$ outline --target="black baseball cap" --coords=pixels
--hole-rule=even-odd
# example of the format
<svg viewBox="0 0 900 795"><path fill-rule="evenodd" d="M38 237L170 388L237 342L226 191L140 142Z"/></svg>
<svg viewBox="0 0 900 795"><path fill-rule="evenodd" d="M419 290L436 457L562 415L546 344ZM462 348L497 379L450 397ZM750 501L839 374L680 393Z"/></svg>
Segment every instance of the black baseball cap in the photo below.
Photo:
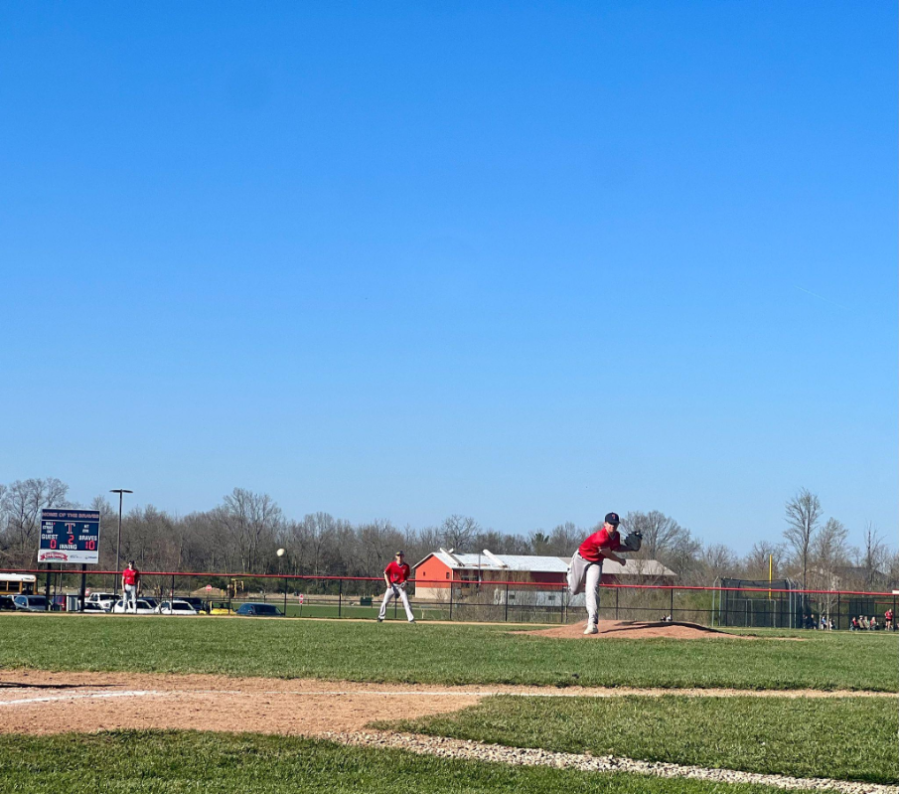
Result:
<svg viewBox="0 0 900 795"><path fill-rule="evenodd" d="M610 512L605 517L605 522L610 524L617 527L620 523L620 519L618 513Z"/></svg>
<svg viewBox="0 0 900 795"><path fill-rule="evenodd" d="M399 551L395 553L395 557L405 557L405 555L403 551Z"/></svg>

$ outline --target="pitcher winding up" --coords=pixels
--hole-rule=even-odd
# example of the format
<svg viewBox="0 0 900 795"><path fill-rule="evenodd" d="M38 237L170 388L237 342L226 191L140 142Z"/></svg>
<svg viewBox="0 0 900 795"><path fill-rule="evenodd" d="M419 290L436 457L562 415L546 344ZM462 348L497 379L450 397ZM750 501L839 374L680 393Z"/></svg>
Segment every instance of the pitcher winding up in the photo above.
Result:
<svg viewBox="0 0 900 795"><path fill-rule="evenodd" d="M621 520L616 512L606 514L603 527L585 539L573 556L567 574L569 589L572 596L585 592L588 620L584 635L598 634L599 602L599 590L601 579L603 558L608 558L624 566L625 559L618 555L617 551L639 551L642 541L642 535L638 532L632 532L622 541L618 529Z"/></svg>

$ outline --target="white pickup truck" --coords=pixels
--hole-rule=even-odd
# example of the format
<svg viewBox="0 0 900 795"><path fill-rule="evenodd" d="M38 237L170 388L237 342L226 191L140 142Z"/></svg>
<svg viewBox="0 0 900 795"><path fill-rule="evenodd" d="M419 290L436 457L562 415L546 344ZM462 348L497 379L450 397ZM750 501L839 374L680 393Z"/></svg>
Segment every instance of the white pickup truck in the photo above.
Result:
<svg viewBox="0 0 900 795"><path fill-rule="evenodd" d="M116 594L105 592L92 592L87 597L85 601L84 610L88 612L110 612L114 604L118 598Z"/></svg>

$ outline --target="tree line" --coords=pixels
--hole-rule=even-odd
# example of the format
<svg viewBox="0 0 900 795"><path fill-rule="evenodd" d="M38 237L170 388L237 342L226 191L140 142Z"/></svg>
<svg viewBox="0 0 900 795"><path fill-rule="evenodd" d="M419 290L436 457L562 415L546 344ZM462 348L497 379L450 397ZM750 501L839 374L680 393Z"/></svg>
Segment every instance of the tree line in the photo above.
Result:
<svg viewBox="0 0 900 795"><path fill-rule="evenodd" d="M377 576L396 551L403 549L410 564L443 547L467 554L487 549L493 553L569 557L585 537L596 529L564 521L548 531L542 529L518 536L483 528L473 517L450 515L439 526L399 527L384 519L355 524L323 512L311 513L298 520L287 516L270 496L237 487L211 510L178 516L152 506L132 508L122 518L121 560L135 560L141 570L254 573L360 577ZM833 516L824 521L819 497L804 488L785 503L785 525L778 540L757 539L749 553L741 556L723 543L706 544L673 518L658 511L631 511L622 518L622 531L641 530L645 542L637 560L656 560L676 573L678 584L711 585L720 577L767 580L771 555L775 579L792 578L803 587L826 590L881 590L897 586L898 556L872 524L864 527L861 547L849 546L849 529ZM115 569L117 510L103 494L86 506L68 501L69 486L53 477L0 484L0 568L35 568L42 508L90 508L101 513L100 569ZM275 552L284 549L281 559Z"/></svg>

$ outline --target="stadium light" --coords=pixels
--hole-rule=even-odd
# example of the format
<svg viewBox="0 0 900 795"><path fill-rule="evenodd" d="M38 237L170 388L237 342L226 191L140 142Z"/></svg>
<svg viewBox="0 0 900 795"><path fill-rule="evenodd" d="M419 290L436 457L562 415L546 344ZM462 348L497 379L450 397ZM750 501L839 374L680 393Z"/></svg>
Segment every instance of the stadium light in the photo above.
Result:
<svg viewBox="0 0 900 795"><path fill-rule="evenodd" d="M121 534L122 512L122 503L124 493L132 494L133 490L121 489L112 489L109 493L119 493L119 499L118 529L117 534L116 557L116 580L114 580L113 592L118 595L118 578L121 574L120 557Z"/></svg>

